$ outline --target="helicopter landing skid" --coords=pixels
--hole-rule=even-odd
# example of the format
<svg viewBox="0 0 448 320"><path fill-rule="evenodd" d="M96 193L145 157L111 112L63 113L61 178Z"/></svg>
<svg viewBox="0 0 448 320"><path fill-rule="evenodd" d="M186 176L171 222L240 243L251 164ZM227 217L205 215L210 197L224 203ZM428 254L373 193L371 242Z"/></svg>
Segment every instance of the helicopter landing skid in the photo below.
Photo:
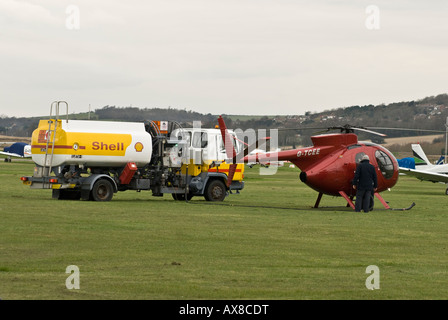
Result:
<svg viewBox="0 0 448 320"><path fill-rule="evenodd" d="M347 207L349 207L349 206L354 210L355 210L355 206L353 202L353 196L349 197L344 191L339 191L339 193L347 202ZM323 194L324 193L320 192L319 193L318 197L314 206L314 208L318 208Z"/></svg>
<svg viewBox="0 0 448 320"><path fill-rule="evenodd" d="M385 208L386 209L391 209L389 205L386 202L381 196L378 192L375 192L374 194L383 205Z"/></svg>
<svg viewBox="0 0 448 320"><path fill-rule="evenodd" d="M349 206L354 210L355 210L355 206L352 200L353 200L353 197L348 197L348 195L343 191L339 191L339 193L347 202L347 206Z"/></svg>
<svg viewBox="0 0 448 320"><path fill-rule="evenodd" d="M412 209L415 205L414 201L408 208L391 208L388 204L381 196L379 193L375 192L374 194L385 208L387 210L393 210L404 211ZM354 211L355 207L355 206L352 200L353 200L353 197L349 197L344 191L339 191L339 193L347 202L347 206L350 206Z"/></svg>
<svg viewBox="0 0 448 320"><path fill-rule="evenodd" d="M408 208L391 208L388 204L381 196L379 193L375 192L374 194L385 208L387 210L393 210L404 211L412 209L415 205L414 201ZM353 196L349 196L343 191L339 191L339 193L347 202L347 207L351 207L354 211L355 210L355 206L353 202ZM323 193L320 192L316 201L314 208L318 208L322 197Z"/></svg>
<svg viewBox="0 0 448 320"><path fill-rule="evenodd" d="M391 208L386 202L380 195L380 194L376 192L375 195L384 206L385 208L389 210L393 210L404 211L412 209L415 205L415 202L414 202L407 208Z"/></svg>

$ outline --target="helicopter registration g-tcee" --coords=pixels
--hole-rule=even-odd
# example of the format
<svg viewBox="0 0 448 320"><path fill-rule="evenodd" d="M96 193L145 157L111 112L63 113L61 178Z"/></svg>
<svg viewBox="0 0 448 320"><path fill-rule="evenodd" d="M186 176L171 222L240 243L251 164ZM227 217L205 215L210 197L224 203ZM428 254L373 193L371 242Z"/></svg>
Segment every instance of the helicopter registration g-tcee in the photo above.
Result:
<svg viewBox="0 0 448 320"><path fill-rule="evenodd" d="M317 155L320 153L320 148L311 148L313 149L303 150L305 151L300 150L297 152L297 156L298 158L302 156Z"/></svg>
<svg viewBox="0 0 448 320"><path fill-rule="evenodd" d="M378 188L374 194L386 209L399 210L407 210L413 208L414 202L409 208L397 209L392 209L381 196L380 192L390 189L397 183L399 175L399 169L397 160L385 147L369 142L360 142L353 130L359 130L376 133L367 129L348 126L327 128L328 130L339 129L341 133L316 135L311 137L313 146L304 148L253 155L248 154L250 146L245 149L243 154L236 155L231 143L225 143L232 140L227 133L227 128L221 115L218 120L226 147L227 155L235 164L238 158L243 162L256 162L263 163L271 161L290 161L301 170L300 177L301 181L319 193L314 207L318 208L323 195L342 196L347 202L347 206L355 208L353 201L357 191L352 187L352 182L356 168L364 155L368 155L371 163L375 168L378 180ZM373 207L373 197L370 205ZM386 135L377 133L382 136Z"/></svg>

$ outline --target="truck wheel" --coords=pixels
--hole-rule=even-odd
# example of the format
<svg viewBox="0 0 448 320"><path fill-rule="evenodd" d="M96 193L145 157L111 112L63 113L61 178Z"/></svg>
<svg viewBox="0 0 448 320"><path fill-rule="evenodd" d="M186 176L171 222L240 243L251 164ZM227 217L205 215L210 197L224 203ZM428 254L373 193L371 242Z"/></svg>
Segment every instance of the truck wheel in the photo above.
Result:
<svg viewBox="0 0 448 320"><path fill-rule="evenodd" d="M227 190L225 184L220 180L213 180L208 183L205 191L204 196L207 201L223 201L226 195Z"/></svg>
<svg viewBox="0 0 448 320"><path fill-rule="evenodd" d="M186 198L184 193L179 194L181 193L172 193L172 196L174 200L183 201L187 200L188 201L192 199L193 195L189 194L188 194Z"/></svg>
<svg viewBox="0 0 448 320"><path fill-rule="evenodd" d="M112 199L113 195L113 188L112 184L109 180L105 179L98 179L100 180L96 181L92 189L91 194L93 200L96 201L109 201Z"/></svg>

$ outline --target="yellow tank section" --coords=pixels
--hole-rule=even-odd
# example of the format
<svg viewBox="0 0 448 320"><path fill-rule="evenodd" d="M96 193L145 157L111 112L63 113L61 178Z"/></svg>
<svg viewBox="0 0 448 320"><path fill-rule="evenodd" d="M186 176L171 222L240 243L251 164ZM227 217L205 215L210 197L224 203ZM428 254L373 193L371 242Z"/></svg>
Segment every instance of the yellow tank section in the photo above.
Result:
<svg viewBox="0 0 448 320"><path fill-rule="evenodd" d="M132 141L132 134L123 134L101 133L101 136L93 134L89 132L72 132L69 134L62 129L61 120L57 120L58 123L56 131L54 150L53 154L76 155L117 156L124 156L126 150L130 145ZM38 129L33 132L32 139L32 155L44 155L48 138L50 150L52 148L53 134L48 133L49 124L47 120L41 120ZM137 145L136 150L142 149L141 145ZM51 124L51 130L54 130L54 124Z"/></svg>
<svg viewBox="0 0 448 320"><path fill-rule="evenodd" d="M105 166L122 165L128 162L135 162L141 165L148 163L151 158L152 148L151 137L144 129L144 125L138 123L83 121L70 120L68 123L64 120L51 120L51 124L46 120L40 120L38 128L33 132L31 147L33 161L37 164L43 166L45 161L49 162L51 157L51 166L73 164L86 164L94 166ZM53 129L56 123L56 130Z"/></svg>
<svg viewBox="0 0 448 320"><path fill-rule="evenodd" d="M194 164L192 159L189 164L182 164L182 174L187 174L193 176L197 176L203 172L212 173L216 172L228 174L231 165L224 162L219 164L219 166L212 165L213 161L208 161L204 163L200 164ZM244 177L244 169L245 167L243 163L237 165L232 181L242 181ZM186 171L188 167L188 172Z"/></svg>

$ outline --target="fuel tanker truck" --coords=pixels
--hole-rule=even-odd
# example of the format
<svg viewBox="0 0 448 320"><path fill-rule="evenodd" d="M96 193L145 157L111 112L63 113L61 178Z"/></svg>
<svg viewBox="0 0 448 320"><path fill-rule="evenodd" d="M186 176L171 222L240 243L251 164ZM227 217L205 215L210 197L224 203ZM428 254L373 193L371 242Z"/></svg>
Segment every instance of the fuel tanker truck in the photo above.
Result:
<svg viewBox="0 0 448 320"><path fill-rule="evenodd" d="M76 199L100 201L110 201L117 191L135 190L139 192L143 190L151 191L153 196L159 197L170 193L175 200L189 200L194 196L202 196L208 201L223 201L226 196L234 191L238 193L244 186L243 176L244 172L244 164L238 164L231 181L227 181L230 165L225 162L226 154L220 130L216 129L192 128L182 128L177 122L163 121L130 122L108 121L68 120L68 103L61 101L52 103L49 120L39 120L38 128L32 133L31 152L35 166L33 175L21 177L22 182L34 189L52 189L52 197L58 199ZM67 119L59 119L59 107L62 103L67 106ZM230 134L235 137L235 149L241 149L234 132L229 130ZM53 106L57 112L53 116Z"/></svg>

